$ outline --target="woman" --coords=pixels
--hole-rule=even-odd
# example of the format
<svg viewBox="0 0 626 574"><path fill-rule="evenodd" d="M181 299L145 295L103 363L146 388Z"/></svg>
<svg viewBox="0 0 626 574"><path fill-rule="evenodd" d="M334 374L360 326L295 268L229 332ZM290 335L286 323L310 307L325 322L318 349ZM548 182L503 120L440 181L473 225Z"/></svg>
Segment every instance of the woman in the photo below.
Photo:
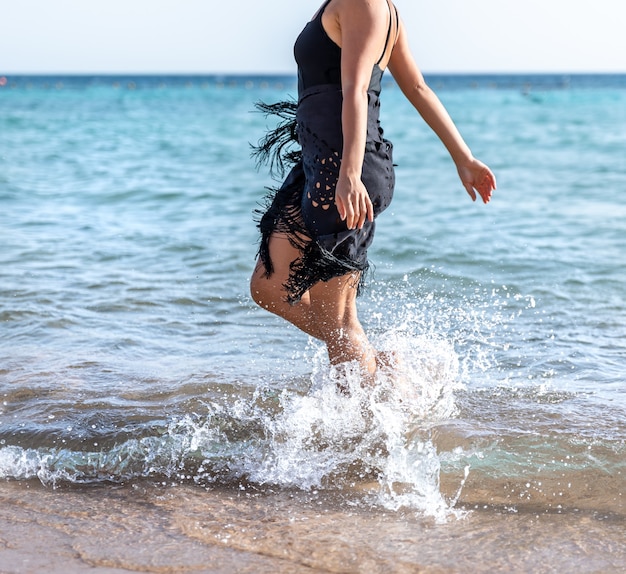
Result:
<svg viewBox="0 0 626 574"><path fill-rule="evenodd" d="M393 192L394 180L391 143L384 139L378 120L381 77L387 66L407 98L445 145L456 165L462 183L473 201L477 191L485 204L489 201L495 186L495 178L489 168L474 158L440 101L427 85L410 52L405 29L391 0L327 0L298 37L294 50L298 68L298 105L291 107L288 103L261 107L266 111L288 119L292 110L297 114L294 121L284 123L264 140L257 150L262 157L276 152L278 164L291 158L295 164L280 189L276 191L259 224L262 235L258 261L251 280L251 296L262 307L284 318L306 333L325 342L332 365L357 361L365 373L373 374L381 360L367 338L357 316L356 295L368 267L367 250L373 238L375 217L389 205ZM284 153L285 137L297 140L302 153Z"/></svg>

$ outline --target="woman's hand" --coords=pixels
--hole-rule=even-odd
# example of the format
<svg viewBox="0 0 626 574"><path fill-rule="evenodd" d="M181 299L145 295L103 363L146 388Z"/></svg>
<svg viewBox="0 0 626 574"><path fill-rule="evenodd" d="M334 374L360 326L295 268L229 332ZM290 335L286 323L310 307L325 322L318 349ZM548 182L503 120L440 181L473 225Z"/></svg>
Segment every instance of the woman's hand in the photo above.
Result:
<svg viewBox="0 0 626 574"><path fill-rule="evenodd" d="M490 169L485 164L474 158L469 163L456 166L459 176L465 188L474 202L477 199L476 190L486 205L489 202L493 192L496 188L496 178Z"/></svg>
<svg viewBox="0 0 626 574"><path fill-rule="evenodd" d="M366 219L373 222L374 216L372 203L364 185L359 177L349 177L345 176L340 173L337 183L335 194L335 202L341 219L345 221L348 229L362 228Z"/></svg>

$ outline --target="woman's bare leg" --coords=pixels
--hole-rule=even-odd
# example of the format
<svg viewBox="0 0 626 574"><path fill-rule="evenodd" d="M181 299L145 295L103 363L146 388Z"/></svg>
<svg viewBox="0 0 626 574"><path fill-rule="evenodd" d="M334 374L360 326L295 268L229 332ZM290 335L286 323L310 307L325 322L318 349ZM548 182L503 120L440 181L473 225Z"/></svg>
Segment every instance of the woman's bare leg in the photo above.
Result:
<svg viewBox="0 0 626 574"><path fill-rule="evenodd" d="M316 318L318 327L322 334L321 338L326 344L330 361L333 365L353 361L358 361L364 371L373 374L376 370L376 353L369 341L357 316L356 295L359 278L357 274L348 274L331 280L327 282L319 282L309 290L310 307L310 314Z"/></svg>
<svg viewBox="0 0 626 574"><path fill-rule="evenodd" d="M300 251L293 247L285 235L273 234L269 241L270 256L274 267L274 272L270 277L266 277L263 265L258 262L252 277L250 286L252 297L261 307L284 318L306 333L325 342L331 364L338 364L350 361L358 361L365 372L374 373L376 369L376 353L369 342L358 319L356 305L356 286L359 278L353 274L335 278L327 282L320 282L312 287L297 304L292 305L287 302L284 286L289 276L291 262L300 257Z"/></svg>
<svg viewBox="0 0 626 574"><path fill-rule="evenodd" d="M274 233L269 240L269 249L274 271L270 277L266 277L264 265L258 260L250 282L250 289L252 297L259 306L287 320L306 333L321 340L321 333L309 313L310 301L308 292L304 294L300 302L294 305L287 302L284 286L288 279L290 270L290 263L300 257L300 251L293 247L286 235Z"/></svg>

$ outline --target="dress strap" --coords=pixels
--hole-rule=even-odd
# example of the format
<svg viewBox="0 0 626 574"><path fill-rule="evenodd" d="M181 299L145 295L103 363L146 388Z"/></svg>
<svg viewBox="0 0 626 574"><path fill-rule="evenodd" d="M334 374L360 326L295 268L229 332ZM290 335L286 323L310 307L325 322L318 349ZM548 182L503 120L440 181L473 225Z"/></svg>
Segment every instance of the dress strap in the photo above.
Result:
<svg viewBox="0 0 626 574"><path fill-rule="evenodd" d="M321 19L322 16L325 10L325 9L332 0L326 0L326 1L321 7L318 11L314 19Z"/></svg>
<svg viewBox="0 0 626 574"><path fill-rule="evenodd" d="M396 38L397 40L398 22L398 15L397 8L393 4L394 11L393 13L391 9L392 3L391 5L388 0L388 6L390 14L390 18L387 36L384 48L380 57L376 64L377 66L382 61L387 51L394 21L394 13L395 11L396 34Z"/></svg>

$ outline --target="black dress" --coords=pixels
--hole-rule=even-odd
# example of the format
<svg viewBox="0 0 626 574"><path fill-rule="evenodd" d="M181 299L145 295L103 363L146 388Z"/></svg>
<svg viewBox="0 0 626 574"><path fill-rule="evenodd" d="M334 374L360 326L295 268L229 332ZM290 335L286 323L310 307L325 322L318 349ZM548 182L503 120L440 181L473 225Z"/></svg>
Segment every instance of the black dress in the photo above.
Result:
<svg viewBox="0 0 626 574"><path fill-rule="evenodd" d="M360 288L369 265L367 251L374 237L375 222L366 221L362 229L349 229L339 215L334 198L341 160L343 143L342 130L341 49L328 37L322 25L322 13L331 0L327 0L313 20L308 23L298 38L294 48L298 69L298 103L282 102L272 105L258 104L259 109L269 114L277 114L284 122L260 142L255 151L261 159L269 159L281 169L286 164L294 164L281 187L270 194L267 208L261 215L259 222L261 237L259 256L268 276L274 273L268 246L271 233L278 232L288 235L290 242L303 253L291 266L289 278L285 285L288 301L295 304L313 284L350 273L357 273ZM373 68L368 94L368 118L366 145L361 179L372 201L375 217L387 208L392 198L395 180L392 156L392 144L384 138L379 118L382 71L378 63ZM295 141L300 146L300 151L289 151L289 145ZM388 42L392 27L390 19Z"/></svg>

